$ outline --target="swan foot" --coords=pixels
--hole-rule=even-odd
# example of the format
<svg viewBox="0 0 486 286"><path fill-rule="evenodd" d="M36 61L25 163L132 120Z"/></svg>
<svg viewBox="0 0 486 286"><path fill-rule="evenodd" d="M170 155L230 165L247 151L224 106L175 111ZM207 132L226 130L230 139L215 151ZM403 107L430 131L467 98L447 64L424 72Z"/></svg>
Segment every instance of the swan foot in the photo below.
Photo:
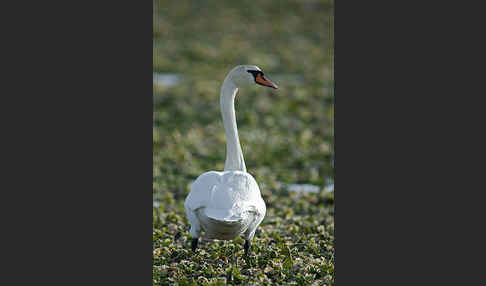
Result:
<svg viewBox="0 0 486 286"><path fill-rule="evenodd" d="M176 233L174 237L174 241L177 241L181 236L181 232L180 231Z"/></svg>
<svg viewBox="0 0 486 286"><path fill-rule="evenodd" d="M244 248L245 250L245 256L248 256L249 254L249 250L251 246L251 242L249 240L245 240Z"/></svg>
<svg viewBox="0 0 486 286"><path fill-rule="evenodd" d="M191 245L193 253L194 252L195 252L197 248L198 242L198 238L193 238L192 241Z"/></svg>

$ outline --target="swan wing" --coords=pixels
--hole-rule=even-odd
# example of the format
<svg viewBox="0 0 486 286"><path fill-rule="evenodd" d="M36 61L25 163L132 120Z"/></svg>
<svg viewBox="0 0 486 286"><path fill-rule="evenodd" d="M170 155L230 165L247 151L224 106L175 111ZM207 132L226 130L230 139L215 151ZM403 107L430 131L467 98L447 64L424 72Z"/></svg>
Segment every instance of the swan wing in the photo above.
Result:
<svg viewBox="0 0 486 286"><path fill-rule="evenodd" d="M206 207L206 214L214 219L231 221L236 220L244 216L245 212L254 212L260 215L264 215L266 210L258 185L253 177L249 173L238 171L232 171L220 172L212 171L201 174L191 187L191 191L186 199L185 206L194 211L202 207Z"/></svg>
<svg viewBox="0 0 486 286"><path fill-rule="evenodd" d="M205 207L209 204L211 193L215 188L217 188L221 181L221 172L212 171L201 174L191 186L190 192L186 199L184 204L185 208L194 211L202 207Z"/></svg>

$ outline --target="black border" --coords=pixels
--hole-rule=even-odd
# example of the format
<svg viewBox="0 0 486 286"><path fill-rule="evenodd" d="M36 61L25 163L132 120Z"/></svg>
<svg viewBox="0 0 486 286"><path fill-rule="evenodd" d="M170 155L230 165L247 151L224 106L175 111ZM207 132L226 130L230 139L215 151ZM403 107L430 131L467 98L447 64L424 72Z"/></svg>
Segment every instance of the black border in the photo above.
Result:
<svg viewBox="0 0 486 286"><path fill-rule="evenodd" d="M336 285L474 285L473 281L483 280L480 259L484 253L484 235L479 233L485 220L479 214L484 200L477 197L484 183L480 174L483 169L485 140L481 139L484 128L484 105L477 102L484 92L484 82L481 78L484 48L478 37L484 25L479 7L466 10L466 5L422 2L418 4L381 1L335 1L335 93L336 103L335 122L336 162L335 166L336 242Z"/></svg>
<svg viewBox="0 0 486 286"><path fill-rule="evenodd" d="M2 68L6 74L2 81L2 120L8 127L2 129L2 164L4 168L1 191L12 199L1 199L2 211L8 206L12 211L1 216L7 223L2 224L2 279L1 285L150 285L152 278L152 250L151 246L152 204L152 2L88 1L71 3L60 2L23 3L1 10L12 17L2 22L9 32L3 33Z"/></svg>

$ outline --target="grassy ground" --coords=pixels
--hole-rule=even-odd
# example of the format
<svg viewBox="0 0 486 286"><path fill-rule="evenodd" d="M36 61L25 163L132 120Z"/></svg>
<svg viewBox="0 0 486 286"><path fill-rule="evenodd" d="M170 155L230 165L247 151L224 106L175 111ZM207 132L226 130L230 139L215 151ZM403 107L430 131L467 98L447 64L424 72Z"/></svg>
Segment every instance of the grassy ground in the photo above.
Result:
<svg viewBox="0 0 486 286"><path fill-rule="evenodd" d="M154 87L153 162L153 198L160 205L154 206L153 235L153 285L187 285L262 284L333 285L334 278L334 193L298 194L288 191L283 183L310 183L323 188L333 176L333 135L332 48L332 1L154 1L154 72L179 73L185 75L177 86L169 88ZM183 202L189 191L189 183L206 170L223 170L225 157L225 140L219 105L219 88L227 72L236 64L256 64L280 86L278 90L256 87L240 91L236 100L236 113L240 138L247 168L258 182L267 206L267 214L254 238L249 261L243 258L243 241L202 241L197 255L190 251L189 226L184 214Z"/></svg>

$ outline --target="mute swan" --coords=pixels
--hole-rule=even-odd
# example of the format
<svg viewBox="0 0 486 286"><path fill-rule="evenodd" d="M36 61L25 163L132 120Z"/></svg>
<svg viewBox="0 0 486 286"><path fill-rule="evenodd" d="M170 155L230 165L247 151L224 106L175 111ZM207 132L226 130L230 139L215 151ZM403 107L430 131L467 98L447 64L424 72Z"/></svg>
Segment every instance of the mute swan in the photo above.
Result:
<svg viewBox="0 0 486 286"><path fill-rule="evenodd" d="M212 171L206 172L199 176L193 184L184 204L186 215L191 225L190 232L192 239L192 250L196 252L200 231L204 229L205 237L224 240L231 240L242 234L245 240L245 256L248 254L256 229L262 221L266 212L266 206L262 198L258 185L253 177L247 172L239 140L235 115L234 100L238 89L257 84L277 89L277 85L267 79L261 69L252 65L239 65L232 69L226 77L221 88L220 97L220 103L226 139L226 158L224 172Z"/></svg>

